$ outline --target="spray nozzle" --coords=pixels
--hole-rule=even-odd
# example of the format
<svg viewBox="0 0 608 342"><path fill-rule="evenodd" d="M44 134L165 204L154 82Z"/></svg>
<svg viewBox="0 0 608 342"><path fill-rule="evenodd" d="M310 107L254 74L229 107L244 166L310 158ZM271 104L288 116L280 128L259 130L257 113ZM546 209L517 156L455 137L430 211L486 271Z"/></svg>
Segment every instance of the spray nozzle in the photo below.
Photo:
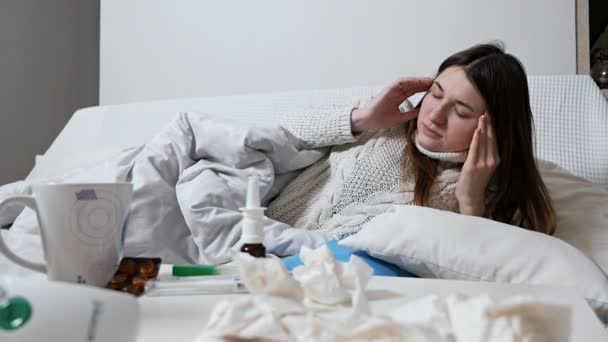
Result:
<svg viewBox="0 0 608 342"><path fill-rule="evenodd" d="M248 179L247 193L246 198L246 204L245 209L260 208L261 204L259 190L259 184L257 176L250 176Z"/></svg>
<svg viewBox="0 0 608 342"><path fill-rule="evenodd" d="M258 180L257 176L250 176L248 182L245 208L241 208L243 215L242 241L245 243L262 243L263 239L263 227L264 209L261 205Z"/></svg>

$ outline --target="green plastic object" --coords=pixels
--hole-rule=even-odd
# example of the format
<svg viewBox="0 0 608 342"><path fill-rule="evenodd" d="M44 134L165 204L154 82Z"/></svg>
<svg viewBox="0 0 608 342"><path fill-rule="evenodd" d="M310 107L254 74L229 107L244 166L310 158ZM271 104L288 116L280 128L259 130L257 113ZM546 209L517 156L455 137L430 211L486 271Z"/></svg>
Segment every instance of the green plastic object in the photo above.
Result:
<svg viewBox="0 0 608 342"><path fill-rule="evenodd" d="M32 308L29 302L24 297L13 297L0 304L0 329L7 330L15 330L20 328L26 324L30 320L32 313Z"/></svg>
<svg viewBox="0 0 608 342"><path fill-rule="evenodd" d="M172 275L177 277L200 276L217 275L218 273L216 266L210 265L194 265L186 264L184 265L173 265L172 270Z"/></svg>

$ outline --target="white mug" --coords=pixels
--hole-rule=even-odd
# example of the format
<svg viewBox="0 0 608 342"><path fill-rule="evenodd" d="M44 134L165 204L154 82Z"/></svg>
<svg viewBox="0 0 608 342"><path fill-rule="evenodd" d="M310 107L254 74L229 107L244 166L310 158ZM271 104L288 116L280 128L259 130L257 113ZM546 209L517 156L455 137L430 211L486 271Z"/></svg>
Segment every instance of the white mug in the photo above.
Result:
<svg viewBox="0 0 608 342"><path fill-rule="evenodd" d="M97 184L56 184L34 185L32 189L33 196L19 196L9 197L0 203L0 211L7 207L16 203L24 205L34 210L37 214L46 264L33 263L18 256L10 250L0 234L0 251L9 259L18 264L36 271L46 273L50 280L87 284L97 286L104 286L113 276L122 257L123 238L132 195L132 183L99 183Z"/></svg>

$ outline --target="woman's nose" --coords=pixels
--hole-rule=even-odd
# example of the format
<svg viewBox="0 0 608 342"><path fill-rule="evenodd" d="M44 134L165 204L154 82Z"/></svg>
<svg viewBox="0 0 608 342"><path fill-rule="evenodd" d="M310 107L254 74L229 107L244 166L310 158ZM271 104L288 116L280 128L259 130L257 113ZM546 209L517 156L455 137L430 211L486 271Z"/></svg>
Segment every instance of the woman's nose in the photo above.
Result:
<svg viewBox="0 0 608 342"><path fill-rule="evenodd" d="M447 121L447 106L444 104L438 104L433 110L430 114L429 119L434 125L439 126L443 126Z"/></svg>

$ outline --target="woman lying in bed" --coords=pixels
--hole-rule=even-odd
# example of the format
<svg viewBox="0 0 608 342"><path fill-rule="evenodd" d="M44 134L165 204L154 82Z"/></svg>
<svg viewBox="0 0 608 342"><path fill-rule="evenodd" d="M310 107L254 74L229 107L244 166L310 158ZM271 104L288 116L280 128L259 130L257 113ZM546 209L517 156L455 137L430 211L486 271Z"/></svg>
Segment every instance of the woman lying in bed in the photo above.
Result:
<svg viewBox="0 0 608 342"><path fill-rule="evenodd" d="M340 239L356 232L371 218L388 210L392 204L419 205L484 217L550 234L555 232L555 215L546 189L537 169L533 153L533 128L526 73L519 61L497 45L478 45L448 57L440 66L436 78L404 78L390 85L366 105L348 112L321 112L286 118L283 126L311 147L334 146L328 156L308 168L293 181L269 204L267 216L299 228L322 231L334 238ZM417 108L400 109L400 105L412 94L428 91Z"/></svg>
<svg viewBox="0 0 608 342"><path fill-rule="evenodd" d="M268 219L264 221L264 242L269 252L280 256L297 254L301 246L316 247L328 238L341 239L358 231L372 218L387 211L395 204L414 204L489 218L550 234L555 231L555 217L547 192L536 167L532 147L532 119L525 72L517 60L494 45L480 45L451 56L440 66L436 79L403 79L389 86L364 106L309 111L301 116L288 115L281 127L259 127L243 126L216 116L197 113L181 113L146 144L129 150L104 163L62 177L58 182L132 182L134 193L124 237L124 256L159 256L167 263L222 263L230 260L230 250L239 242L242 215L237 209L243 206L248 176L255 175L260 179ZM30 232L37 232L35 215L30 211L21 215L9 232L18 249L37 250L26 239ZM418 109L399 108L412 94L427 91Z"/></svg>

